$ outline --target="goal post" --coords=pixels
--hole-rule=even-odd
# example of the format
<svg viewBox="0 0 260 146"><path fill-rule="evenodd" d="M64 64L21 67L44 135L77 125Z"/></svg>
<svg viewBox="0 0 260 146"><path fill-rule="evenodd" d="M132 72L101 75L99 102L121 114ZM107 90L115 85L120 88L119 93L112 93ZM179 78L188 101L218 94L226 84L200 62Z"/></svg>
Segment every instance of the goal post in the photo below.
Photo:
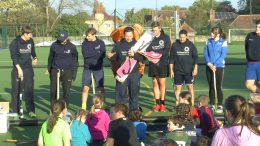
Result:
<svg viewBox="0 0 260 146"><path fill-rule="evenodd" d="M230 43L234 40L239 41L244 41L244 40L246 36L249 32L255 31L255 29L229 29L228 36L228 43Z"/></svg>

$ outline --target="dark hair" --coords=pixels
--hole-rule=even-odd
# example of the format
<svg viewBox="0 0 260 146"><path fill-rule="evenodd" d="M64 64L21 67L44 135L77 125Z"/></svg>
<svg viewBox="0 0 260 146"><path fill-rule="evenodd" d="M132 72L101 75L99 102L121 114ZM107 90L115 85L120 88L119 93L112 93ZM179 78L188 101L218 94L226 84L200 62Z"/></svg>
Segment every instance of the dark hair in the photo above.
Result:
<svg viewBox="0 0 260 146"><path fill-rule="evenodd" d="M203 135L199 137L198 140L198 146L210 146L211 144L211 139L208 137Z"/></svg>
<svg viewBox="0 0 260 146"><path fill-rule="evenodd" d="M105 101L105 99L99 94L95 94L93 97L92 102L93 104L90 110L91 117L89 118L93 118L95 113L95 109L101 109L103 105L103 104Z"/></svg>
<svg viewBox="0 0 260 146"><path fill-rule="evenodd" d="M182 120L181 116L177 115L173 115L169 117L168 121L172 122L174 125L178 124L179 125L178 128L181 128L183 124L183 118Z"/></svg>
<svg viewBox="0 0 260 146"><path fill-rule="evenodd" d="M219 33L220 35L220 37L224 39L226 39L226 35L220 27L213 27L211 30L211 34L212 32L215 36L216 37Z"/></svg>
<svg viewBox="0 0 260 146"><path fill-rule="evenodd" d="M152 22L151 26L152 28L156 27L160 27L161 29L161 25L160 22L156 21Z"/></svg>
<svg viewBox="0 0 260 146"><path fill-rule="evenodd" d="M112 104L111 107L113 107L115 112L120 112L118 111L122 112L122 114L126 117L128 112L128 108L125 104L121 103L114 103L116 104Z"/></svg>
<svg viewBox="0 0 260 146"><path fill-rule="evenodd" d="M127 32L134 32L134 29L133 28L128 26L128 28L127 26L124 30L124 34Z"/></svg>
<svg viewBox="0 0 260 146"><path fill-rule="evenodd" d="M88 34L95 35L97 31L96 30L95 28L88 28L90 29L86 30L85 34L87 37Z"/></svg>
<svg viewBox="0 0 260 146"><path fill-rule="evenodd" d="M51 108L51 113L52 111L50 118L48 120L47 129L47 133L51 133L59 118L60 113L66 108L66 102L63 100L57 100L55 101L54 101Z"/></svg>
<svg viewBox="0 0 260 146"><path fill-rule="evenodd" d="M178 144L176 143L177 142L171 139L165 139L158 145L161 146L178 146Z"/></svg>
<svg viewBox="0 0 260 146"><path fill-rule="evenodd" d="M260 24L260 19L259 19L257 20L256 21L256 25Z"/></svg>
<svg viewBox="0 0 260 146"><path fill-rule="evenodd" d="M85 109L82 109L78 110L75 114L74 120L76 120L78 118L79 118L78 125L82 124L81 123L81 120L83 116L86 116L86 110Z"/></svg>
<svg viewBox="0 0 260 146"><path fill-rule="evenodd" d="M203 94L200 94L197 99L198 99L198 102L200 102L204 105L202 106L207 105L208 105L208 96Z"/></svg>
<svg viewBox="0 0 260 146"><path fill-rule="evenodd" d="M240 130L240 135L241 135L243 127L243 126L247 126L250 130L259 135L260 135L260 130L253 124L252 119L250 114L250 110L248 102L246 102L245 98L239 95L232 95L228 97L225 102L225 108L232 116L234 120L231 124L230 122L228 126L238 125L242 125L241 132Z"/></svg>
<svg viewBox="0 0 260 146"><path fill-rule="evenodd" d="M190 100L192 100L192 96L191 96L190 92L186 91L184 91L180 93L180 98L184 99L188 101L190 105L192 105L192 101Z"/></svg>
<svg viewBox="0 0 260 146"><path fill-rule="evenodd" d="M25 27L24 25L21 29L21 31L22 35L26 33L26 34L31 33L32 33L32 28L30 26L26 25Z"/></svg>
<svg viewBox="0 0 260 146"><path fill-rule="evenodd" d="M140 121L142 118L142 112L138 109L134 110L131 110L128 115L129 120L134 121Z"/></svg>
<svg viewBox="0 0 260 146"><path fill-rule="evenodd" d="M181 116L179 117L186 121L188 121L194 123L192 113L192 106L188 104L182 103L179 104L179 105L175 107L175 108L176 115Z"/></svg>
<svg viewBox="0 0 260 146"><path fill-rule="evenodd" d="M187 36L187 31L183 29L179 31L179 35L183 34Z"/></svg>

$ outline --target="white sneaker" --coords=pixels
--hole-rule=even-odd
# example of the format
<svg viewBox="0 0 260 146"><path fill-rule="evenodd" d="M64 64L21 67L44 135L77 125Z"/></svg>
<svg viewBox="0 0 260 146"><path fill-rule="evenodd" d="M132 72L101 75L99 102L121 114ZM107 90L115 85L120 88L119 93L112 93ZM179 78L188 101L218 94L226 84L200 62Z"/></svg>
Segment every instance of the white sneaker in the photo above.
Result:
<svg viewBox="0 0 260 146"><path fill-rule="evenodd" d="M213 105L208 106L210 107L213 112L215 112L215 106Z"/></svg>
<svg viewBox="0 0 260 146"><path fill-rule="evenodd" d="M223 108L220 104L215 112L218 113L223 113Z"/></svg>

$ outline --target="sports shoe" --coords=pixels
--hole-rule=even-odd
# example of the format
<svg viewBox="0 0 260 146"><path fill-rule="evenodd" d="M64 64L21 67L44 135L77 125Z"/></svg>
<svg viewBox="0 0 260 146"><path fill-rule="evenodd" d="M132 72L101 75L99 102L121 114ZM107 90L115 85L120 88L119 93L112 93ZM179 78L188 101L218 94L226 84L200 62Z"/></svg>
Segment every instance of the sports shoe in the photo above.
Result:
<svg viewBox="0 0 260 146"><path fill-rule="evenodd" d="M223 108L220 104L215 112L218 113L223 113Z"/></svg>
<svg viewBox="0 0 260 146"><path fill-rule="evenodd" d="M153 107L154 112L159 112L160 110L160 106L161 105L157 104Z"/></svg>
<svg viewBox="0 0 260 146"><path fill-rule="evenodd" d="M36 118L36 114L33 112L29 112L29 117L34 118Z"/></svg>
<svg viewBox="0 0 260 146"><path fill-rule="evenodd" d="M166 110L166 106L162 104L160 106L160 110L161 112L165 112Z"/></svg>
<svg viewBox="0 0 260 146"><path fill-rule="evenodd" d="M215 106L213 105L208 106L210 107L213 112L215 112Z"/></svg>

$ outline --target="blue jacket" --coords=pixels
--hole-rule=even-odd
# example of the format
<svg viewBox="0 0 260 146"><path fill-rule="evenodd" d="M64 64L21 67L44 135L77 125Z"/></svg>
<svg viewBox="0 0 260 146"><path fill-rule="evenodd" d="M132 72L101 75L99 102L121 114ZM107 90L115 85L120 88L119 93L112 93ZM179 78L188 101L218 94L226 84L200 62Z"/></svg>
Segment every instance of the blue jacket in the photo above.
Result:
<svg viewBox="0 0 260 146"><path fill-rule="evenodd" d="M79 126L78 124L79 120L74 120L71 125L70 129L71 133L71 142L72 146L88 146L90 144L91 140L91 136L87 125L82 122L81 121Z"/></svg>
<svg viewBox="0 0 260 146"><path fill-rule="evenodd" d="M222 38L216 41L212 38L209 38L206 43L205 47L204 48L204 57L207 65L208 64L210 63L217 67L224 67L225 65L225 59L227 52L227 41Z"/></svg>
<svg viewBox="0 0 260 146"><path fill-rule="evenodd" d="M89 41L85 39L83 43L82 44L82 53L84 60L84 69L87 69L98 70L102 69L103 65L103 60L105 57L106 52L105 43L101 40L97 38L96 39L95 41Z"/></svg>

